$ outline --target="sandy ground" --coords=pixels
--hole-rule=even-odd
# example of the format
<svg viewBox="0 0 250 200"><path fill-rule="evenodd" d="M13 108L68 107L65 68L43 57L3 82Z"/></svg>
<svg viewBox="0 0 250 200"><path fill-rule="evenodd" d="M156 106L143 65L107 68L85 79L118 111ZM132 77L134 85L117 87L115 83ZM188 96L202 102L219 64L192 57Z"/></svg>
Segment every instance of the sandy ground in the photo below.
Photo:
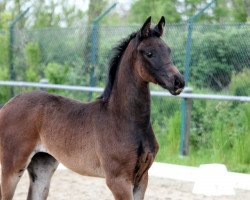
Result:
<svg viewBox="0 0 250 200"><path fill-rule="evenodd" d="M88 200L94 200L98 199L103 200L112 200L113 198L111 193L105 184L104 179L98 178L87 177L81 176L73 172L66 170L57 170L54 175L52 179L48 200L81 200L79 199ZM242 190L236 190L236 196L211 197L207 197L202 195L197 195L192 193L193 183L153 177L150 177L149 182L148 188L146 193L145 200L246 200L250 199L250 191ZM29 183L27 172L26 171L18 185L15 195L14 200L25 200L27 196L27 192Z"/></svg>

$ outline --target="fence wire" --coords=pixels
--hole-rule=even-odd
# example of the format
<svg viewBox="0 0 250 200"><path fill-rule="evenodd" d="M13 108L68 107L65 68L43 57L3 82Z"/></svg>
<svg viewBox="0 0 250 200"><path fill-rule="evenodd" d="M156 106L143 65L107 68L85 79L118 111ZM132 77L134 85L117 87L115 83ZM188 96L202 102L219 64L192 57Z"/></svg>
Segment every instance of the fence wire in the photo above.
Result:
<svg viewBox="0 0 250 200"><path fill-rule="evenodd" d="M111 55L111 50L120 40L139 28L136 26L99 26L96 33L98 35L93 40L93 31L92 27L73 28L56 28L32 30L15 30L14 49L14 66L16 80L23 80L47 78L49 73L47 68L55 68L68 71L64 81L69 84L90 85L90 73L92 66L94 69L94 84L97 86L104 86L108 67L108 61ZM245 87L239 89L234 87L233 83L237 81L237 75L243 72L249 75L250 57L250 24L225 25L201 24L194 24L193 28L191 54L190 75L190 81L189 85L195 88L202 93L226 93L232 95L240 95L244 96L249 95L249 91L245 91L249 87L247 80L242 80ZM175 24L167 26L163 39L171 46L173 62L183 73L185 62L185 48L187 31L186 24ZM35 73L32 77L29 73L33 67Z"/></svg>
<svg viewBox="0 0 250 200"><path fill-rule="evenodd" d="M9 66L8 53L9 45L13 46L14 80L38 82L42 79L47 79L49 83L60 84L104 87L107 79L108 62L112 54L112 49L121 39L126 37L131 33L139 29L139 26L100 26L95 30L90 25L78 28L49 28L25 30L14 29L14 44L9 44L8 37L8 32L0 31L0 80L9 80ZM190 75L188 86L193 88L193 93L214 94L224 94L240 96L250 96L250 24L198 24L194 23L192 33ZM196 152L204 148L217 155L214 151L220 152L227 151L231 152L241 151L236 147L250 144L250 125L250 103L245 103L199 100L193 100L190 143L191 151ZM180 99L161 97L152 97L152 121L157 137L161 138L162 145L168 145L168 152L162 152L165 156L174 152L178 153L178 147L180 127ZM172 50L172 62L184 73L186 55L187 23L167 25L163 38ZM87 94L75 91L60 91L51 89L48 91L85 101L94 100L100 93ZM9 87L1 87L0 94L1 103L5 102L9 96ZM33 88L15 88L15 95ZM247 158L240 157L242 164L250 163L250 151ZM151 90L164 90L158 86L151 85ZM227 144L218 146L225 139Z"/></svg>

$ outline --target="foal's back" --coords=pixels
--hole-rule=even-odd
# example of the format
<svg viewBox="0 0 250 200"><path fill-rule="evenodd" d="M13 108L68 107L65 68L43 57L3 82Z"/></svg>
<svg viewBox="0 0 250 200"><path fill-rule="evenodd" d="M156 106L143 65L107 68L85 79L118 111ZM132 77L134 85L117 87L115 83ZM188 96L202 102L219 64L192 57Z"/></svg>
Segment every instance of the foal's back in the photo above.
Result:
<svg viewBox="0 0 250 200"><path fill-rule="evenodd" d="M36 131L40 131L44 125L52 125L55 119L62 125L60 122L67 120L68 125L72 125L76 123L82 123L87 120L82 118L88 118L91 112L93 116L93 111L96 107L98 103L86 103L84 104L78 101L70 99L60 96L41 91L33 91L35 92L26 93L17 96L11 99L0 111L0 115L1 119L0 123L7 122L13 124L13 122L18 123L32 122L36 129Z"/></svg>
<svg viewBox="0 0 250 200"><path fill-rule="evenodd" d="M99 113L97 108L99 107L98 102L85 104L74 100L40 91L30 92L15 97L6 104L0 111L0 153L4 149L11 149L10 154L19 154L20 148L24 150L21 155L26 155L31 158L36 152L46 152L53 156L69 168L81 174L85 174L97 176L103 176L101 170L97 167L99 164L95 151L95 132L92 125L96 119L95 117ZM85 159L89 160L89 164L86 166ZM11 137L11 142L9 142ZM6 156L6 151L4 151Z"/></svg>
<svg viewBox="0 0 250 200"><path fill-rule="evenodd" d="M25 132L21 130L26 130L33 127L31 132L36 133L40 131L48 126L55 131L57 128L55 123L57 122L62 128L66 128L66 125L71 126L70 128L78 123L84 123L88 124L86 121L90 112L95 108L94 103L86 104L73 100L63 97L55 95L40 91L35 91L30 93L26 93L17 96L10 100L0 111L0 126L2 125L7 128L6 123L11 124L15 127L18 123L19 130L18 132ZM15 132L17 131L12 130L11 132ZM64 123L67 122L67 124Z"/></svg>

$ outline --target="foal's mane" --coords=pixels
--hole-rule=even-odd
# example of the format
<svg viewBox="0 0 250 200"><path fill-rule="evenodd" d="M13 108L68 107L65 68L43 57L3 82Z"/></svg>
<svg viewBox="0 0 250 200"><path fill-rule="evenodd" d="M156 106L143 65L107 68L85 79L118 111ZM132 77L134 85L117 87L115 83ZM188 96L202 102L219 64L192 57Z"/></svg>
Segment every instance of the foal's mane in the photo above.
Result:
<svg viewBox="0 0 250 200"><path fill-rule="evenodd" d="M109 66L108 79L106 86L103 93L102 94L98 99L103 99L101 100L107 101L109 98L111 94L114 82L122 57L129 43L132 39L136 37L137 32L133 32L135 33L130 34L127 38L123 39L117 46L112 49L112 56L109 62Z"/></svg>

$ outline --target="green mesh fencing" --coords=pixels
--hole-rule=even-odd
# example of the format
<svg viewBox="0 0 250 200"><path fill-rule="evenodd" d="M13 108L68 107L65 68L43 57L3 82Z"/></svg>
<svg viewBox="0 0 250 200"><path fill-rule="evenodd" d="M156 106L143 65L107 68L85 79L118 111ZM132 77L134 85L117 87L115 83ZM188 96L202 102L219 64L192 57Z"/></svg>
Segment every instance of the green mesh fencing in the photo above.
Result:
<svg viewBox="0 0 250 200"><path fill-rule="evenodd" d="M136 26L100 26L97 30L95 39L93 39L93 32L92 27L73 28L61 29L56 28L33 30L15 30L14 55L14 67L16 80L38 81L42 78L47 78L45 68L54 66L62 70L68 70L63 80L57 80L57 83L70 84L90 85L90 75L94 77L94 82L93 86L104 86L108 67L108 61L111 55L111 50L120 40L139 28ZM192 35L190 73L189 86L193 87L198 93L214 93L218 94L223 93L242 96L249 95L249 84L242 74L243 81L241 89L231 84L237 82L237 76L243 72L249 75L250 57L250 25L246 24L213 25L211 24L194 24ZM187 28L186 24L175 24L167 26L163 39L168 43L172 50L172 56L174 64L183 72L185 64L185 49L187 32ZM32 75L28 73L32 70L36 73ZM90 74L91 68L94 68L94 73Z"/></svg>
<svg viewBox="0 0 250 200"><path fill-rule="evenodd" d="M249 74L250 70L250 24L235 24L237 25L230 24L228 25L194 24L192 38L192 46L190 70L190 84L195 88L200 89L204 93L207 89L206 93L223 93L240 96L246 96L250 95L250 90L248 89L250 85L249 78L245 78L241 75L241 88L236 88L237 76L242 73Z"/></svg>
<svg viewBox="0 0 250 200"><path fill-rule="evenodd" d="M98 26L93 38L93 27L67 28L53 28L29 30L14 30L13 59L14 64L15 80L24 81L38 82L42 79L48 79L49 83L101 87L105 86L107 76L108 62L111 56L111 50L121 39L126 37L131 33L139 29L139 26ZM250 145L250 103L226 101L193 100L190 140L190 161L183 160L179 161L172 157L178 155L180 132L180 105L181 99L170 97L152 97L152 123L161 147L157 159L161 161L172 162L180 162L184 164L198 164L206 162L220 162L229 164L229 168L238 171L250 171L247 167L250 163L250 152L242 148ZM188 86L193 88L193 93L210 94L221 94L243 96L250 96L250 24L200 24L194 23L192 34L191 51L190 76ZM172 50L172 62L184 73L186 57L187 23L167 25L163 38ZM8 66L8 33L0 32L0 47L0 80L8 80L9 75ZM100 93L89 94L88 92L50 90L48 91L84 101L94 100ZM1 103L5 102L8 95L9 87L1 87L0 93ZM15 88L15 94L35 89L33 88ZM152 90L164 90L158 86L150 85ZM200 159L192 159L192 155L197 157Z"/></svg>

